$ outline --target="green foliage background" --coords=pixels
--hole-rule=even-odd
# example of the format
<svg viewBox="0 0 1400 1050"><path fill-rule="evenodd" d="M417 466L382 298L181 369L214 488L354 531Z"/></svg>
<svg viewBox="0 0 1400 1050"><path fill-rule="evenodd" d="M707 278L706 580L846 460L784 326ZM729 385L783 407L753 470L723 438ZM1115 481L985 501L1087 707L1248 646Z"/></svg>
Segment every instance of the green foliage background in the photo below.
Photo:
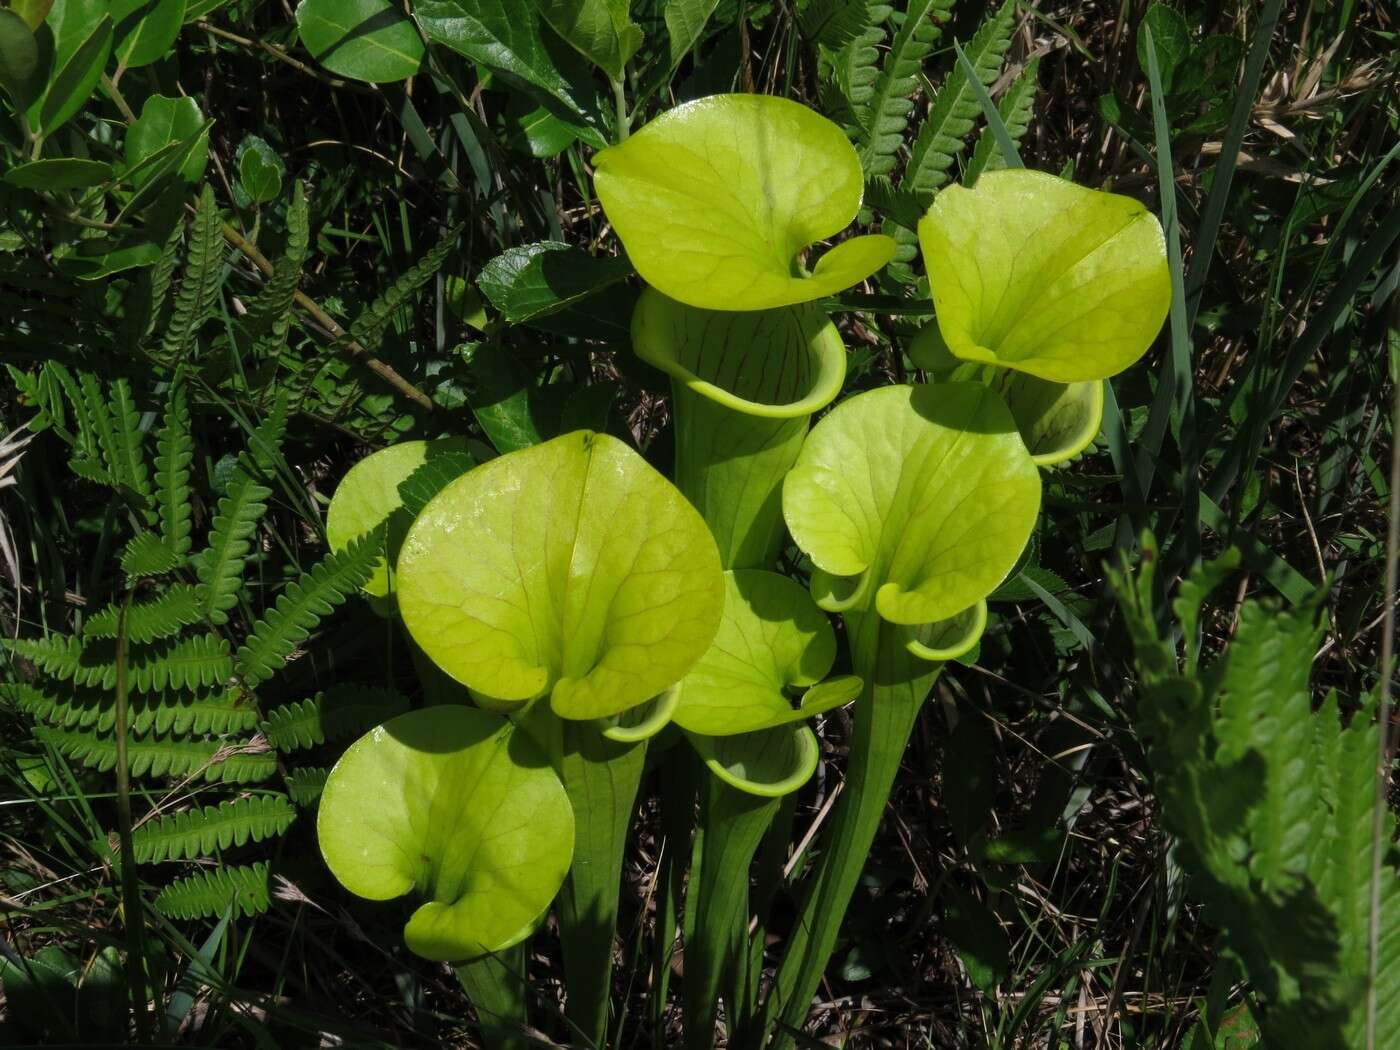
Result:
<svg viewBox="0 0 1400 1050"><path fill-rule="evenodd" d="M1370 850L1365 765L1380 671L1395 352L1400 349L1397 16L1385 3L1213 4L679 0L589 4L419 0L412 23L389 1L158 0L13 0L0 6L0 412L0 626L10 643L0 715L0 946L5 1042L122 1042L128 991L156 1004L140 1035L196 1045L301 1045L326 1032L359 1045L471 1045L476 1025L452 977L401 948L402 915L357 903L319 865L311 811L327 766L354 736L408 705L418 688L413 655L353 592L373 561L366 550L327 554L323 511L336 482L364 452L401 438L468 434L479 459L585 426L614 433L663 467L672 459L665 379L628 350L628 320L638 289L591 193L590 154L674 103L720 91L755 90L804 100L848 130L868 178L860 228L892 233L901 251L884 276L831 302L850 352L850 392L918 375L904 349L929 310L912 228L938 189L1006 163L981 97L993 104L1026 165L1143 198L1178 236L1177 314L1147 359L1114 381L1099 442L1047 478L1045 522L1027 557L997 593L983 644L927 703L810 1030L865 1046L1252 1046L1240 977L1271 1046L1355 1046L1359 906L1337 858ZM684 964L668 956L679 890L670 824L646 802L625 874L616 1046L674 1044ZM822 771L785 814L798 841L837 787L848 726L839 713L824 720ZM560 960L548 933L529 964L540 1024L558 1023ZM1209 597L1172 584L1198 557L1236 548L1240 563ZM760 853L776 938L791 912L783 841ZM1145 527L1162 543L1121 613L1103 566L1139 560ZM133 893L144 904L144 975L125 967ZM115 790L120 717L129 723L130 815ZM1209 674L1178 663L1171 638L1183 636ZM382 28L342 41L367 16ZM135 824L125 859L115 831Z"/></svg>

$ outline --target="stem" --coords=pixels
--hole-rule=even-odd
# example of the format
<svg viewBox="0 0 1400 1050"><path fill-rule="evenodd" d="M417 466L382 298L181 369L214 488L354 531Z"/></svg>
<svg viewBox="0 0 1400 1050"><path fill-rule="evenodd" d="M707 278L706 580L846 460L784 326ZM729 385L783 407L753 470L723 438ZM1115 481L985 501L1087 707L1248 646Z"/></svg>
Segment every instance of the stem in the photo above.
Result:
<svg viewBox="0 0 1400 1050"><path fill-rule="evenodd" d="M627 111L625 89L625 75L612 82L616 114L617 138L619 143L626 141L630 134L630 117Z"/></svg>
<svg viewBox="0 0 1400 1050"><path fill-rule="evenodd" d="M684 990L684 1028L687 1050L709 1050L713 1045L724 973L746 964L749 872L752 858L782 799L749 795L732 788L713 775L707 775L701 820L705 831L705 847L701 852L698 879L693 876L687 899L687 914L693 914L695 936L687 945ZM742 973L726 994L731 1031L740 1006L732 989L742 986Z"/></svg>
<svg viewBox="0 0 1400 1050"><path fill-rule="evenodd" d="M896 630L871 610L846 615L854 671L867 683L856 708L844 790L833 816L826 848L812 873L764 1011L763 1032L780 1023L792 1032L801 1029L837 939L841 923L859 880L918 713L942 666L909 657ZM776 1049L793 1047L793 1038L786 1030L773 1038Z"/></svg>
<svg viewBox="0 0 1400 1050"><path fill-rule="evenodd" d="M144 979L144 928L143 909L132 836L132 820L128 747L129 715L128 700L126 619L132 596L128 590L117 621L115 725L117 810L120 845L123 924L128 945L127 975L130 1006L135 1017L137 1030L148 1043L153 1035Z"/></svg>
<svg viewBox="0 0 1400 1050"><path fill-rule="evenodd" d="M430 398L415 385L404 378L391 366L375 357L360 343L349 336L347 332L309 296L297 289L293 295L295 303L308 313L357 361L374 372L400 393L430 412L436 407ZM257 247L228 223L223 223L222 233L226 241L245 255L264 275L271 277L275 271L273 265Z"/></svg>
<svg viewBox="0 0 1400 1050"><path fill-rule="evenodd" d="M605 739L592 723L559 720L562 733L559 771L575 814L574 860L557 902L567 990L566 1016L587 1044L596 1047L605 1046L620 885L627 832L645 764L646 743L628 745Z"/></svg>
<svg viewBox="0 0 1400 1050"><path fill-rule="evenodd" d="M513 948L454 967L457 977L477 1013L482 1043L486 1050L528 1050L534 1043L526 1034L527 1018L526 948L528 939Z"/></svg>

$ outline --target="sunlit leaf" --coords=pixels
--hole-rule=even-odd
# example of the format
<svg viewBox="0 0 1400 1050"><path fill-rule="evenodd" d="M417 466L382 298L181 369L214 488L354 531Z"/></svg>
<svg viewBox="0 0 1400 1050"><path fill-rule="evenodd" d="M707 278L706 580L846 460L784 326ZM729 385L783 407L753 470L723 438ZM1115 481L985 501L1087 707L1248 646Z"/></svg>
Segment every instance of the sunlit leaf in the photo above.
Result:
<svg viewBox="0 0 1400 1050"><path fill-rule="evenodd" d="M918 229L940 331L951 353L962 360L1004 366L1059 383L1105 379L1123 370L1145 353L1164 321L1172 293L1161 226L1139 201L1124 196L1088 189L1044 173L1018 169L986 173L971 190L953 184L940 192Z"/></svg>
<svg viewBox="0 0 1400 1050"><path fill-rule="evenodd" d="M424 54L423 38L400 6L388 0L301 0L296 9L297 24L302 42L318 63L332 72L352 79L376 83L389 83L403 80L417 72Z"/></svg>
<svg viewBox="0 0 1400 1050"><path fill-rule="evenodd" d="M756 310L810 301L840 291L867 278L890 260L894 241L876 234L851 238L830 249L808 269L802 255L812 244L840 233L857 216L864 184L857 154L839 127L801 104L775 96L717 95L674 107L595 159L595 186L606 213L639 273L652 285L671 298L696 307L727 310Z"/></svg>
<svg viewBox="0 0 1400 1050"><path fill-rule="evenodd" d="M409 949L430 960L460 961L503 950L531 934L563 882L572 857L574 819L562 782L528 736L497 715L463 706L442 705L397 716L351 745L330 773L320 801L317 830L322 853L331 872L351 892L372 900L389 900L413 891L425 902L411 915L404 932Z"/></svg>
<svg viewBox="0 0 1400 1050"><path fill-rule="evenodd" d="M398 563L398 597L402 619L421 648L449 675L476 691L505 701L548 695L555 713L574 719L605 717L642 704L681 679L709 646L719 623L724 589L718 553L703 520L675 488L626 445L609 435L578 431L482 464L447 487L419 515L405 539Z"/></svg>
<svg viewBox="0 0 1400 1050"><path fill-rule="evenodd" d="M942 383L917 386L891 386L863 393L842 402L815 426L783 488L783 512L794 539L818 567L811 584L819 603L830 609L875 608L886 621L914 626L946 619L974 605L996 587L1015 564L1032 531L1040 501L1040 478L1005 404L993 390L973 383Z"/></svg>

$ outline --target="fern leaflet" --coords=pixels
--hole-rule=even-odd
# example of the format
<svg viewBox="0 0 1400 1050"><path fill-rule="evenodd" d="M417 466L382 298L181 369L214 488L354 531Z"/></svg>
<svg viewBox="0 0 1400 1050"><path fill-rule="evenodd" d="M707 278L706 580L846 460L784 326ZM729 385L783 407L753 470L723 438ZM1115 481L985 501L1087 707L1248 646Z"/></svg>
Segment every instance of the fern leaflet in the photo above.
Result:
<svg viewBox="0 0 1400 1050"><path fill-rule="evenodd" d="M312 806L321 796L329 770L321 767L302 767L290 771L286 778L286 784L289 795L298 806Z"/></svg>
<svg viewBox="0 0 1400 1050"><path fill-rule="evenodd" d="M870 12L867 0L810 0L799 16L799 27L803 36L833 50L841 48L868 30L870 23Z"/></svg>
<svg viewBox="0 0 1400 1050"><path fill-rule="evenodd" d="M259 620L237 654L237 671L243 682L251 687L270 677L283 666L297 645L307 637L319 621L367 581L382 548L382 536L377 530L367 534L340 551L328 554L308 572L289 584L278 597L273 608Z"/></svg>
<svg viewBox="0 0 1400 1050"><path fill-rule="evenodd" d="M193 444L190 433L190 416L183 383L177 380L171 387L162 426L157 436L157 462L155 475L159 518L162 542L176 558L181 559L190 551L191 541L190 470L193 457Z"/></svg>
<svg viewBox="0 0 1400 1050"><path fill-rule="evenodd" d="M1030 61L1017 79L1004 94L998 105L998 112L1013 141L1019 144L1029 127L1036 95L1039 60L1038 56ZM1005 168L1005 161L994 134L985 125L978 138L964 173L964 185L972 186L983 171Z"/></svg>
<svg viewBox="0 0 1400 1050"><path fill-rule="evenodd" d="M291 321L293 304L303 266L307 257L309 244L309 222L307 202L303 185L299 181L294 188L287 216L288 239L285 251L274 265L274 272L250 308L248 318L249 331L254 336L259 356L278 353L285 345Z"/></svg>
<svg viewBox="0 0 1400 1050"><path fill-rule="evenodd" d="M250 783L269 779L276 771L276 754L271 751L236 750L215 740L201 741L170 738L133 736L128 743L129 768L132 775L156 777L172 776L183 778L198 776L208 783ZM115 768L117 755L115 739L107 734L40 726L35 728L36 736L68 757L100 772L106 772Z"/></svg>
<svg viewBox="0 0 1400 1050"><path fill-rule="evenodd" d="M427 252L417 263L398 277L389 288L356 318L349 330L349 335L362 345L372 349L378 344L396 311L411 299L413 294L441 269L464 227L458 224L449 229L434 247Z"/></svg>
<svg viewBox="0 0 1400 1050"><path fill-rule="evenodd" d="M270 902L268 866L264 861L249 866L221 867L182 878L169 885L158 894L153 903L156 910L167 917L187 920L219 917L231 911L233 915L253 916L266 910Z"/></svg>
<svg viewBox="0 0 1400 1050"><path fill-rule="evenodd" d="M120 560L122 570L130 579L145 578L164 574L178 567L181 559L164 541L162 536L154 532L144 530L135 534L124 548Z"/></svg>
<svg viewBox="0 0 1400 1050"><path fill-rule="evenodd" d="M211 185L206 183L193 222L182 283L176 297L158 356L168 364L176 364L187 355L199 328L211 314L218 294L224 258L220 216Z"/></svg>
<svg viewBox="0 0 1400 1050"><path fill-rule="evenodd" d="M359 736L371 728L407 710L407 699L392 690L357 687L332 687L316 698L291 703L271 710L262 725L263 734L278 750L287 751L315 746L326 742Z"/></svg>
<svg viewBox="0 0 1400 1050"><path fill-rule="evenodd" d="M245 561L252 548L252 538L266 510L271 490L260 481L279 444L284 418L279 406L252 435L249 448L242 452L220 499L210 530L207 549L195 558L196 574L201 586L200 610L202 616L217 624L228 623L228 611L236 604Z"/></svg>
<svg viewBox="0 0 1400 1050"><path fill-rule="evenodd" d="M129 642L140 644L149 642L176 634L185 626L196 622L199 618L198 593L194 586L183 584L175 584L166 589L159 597L146 602L132 604L127 610L126 632ZM114 603L93 614L84 624L83 635L89 638L116 638L122 604Z"/></svg>
<svg viewBox="0 0 1400 1050"><path fill-rule="evenodd" d="M281 835L295 819L296 811L287 796L272 794L225 801L216 806L205 806L165 816L133 829L132 842L138 864L186 859L193 860L252 841L256 842Z"/></svg>
<svg viewBox="0 0 1400 1050"><path fill-rule="evenodd" d="M862 167L867 175L886 175L895 168L897 150L901 144L914 103L910 96L915 93L918 73L941 33L941 26L948 18L954 0L912 0L873 85L870 100L856 110L860 120L859 151Z"/></svg>

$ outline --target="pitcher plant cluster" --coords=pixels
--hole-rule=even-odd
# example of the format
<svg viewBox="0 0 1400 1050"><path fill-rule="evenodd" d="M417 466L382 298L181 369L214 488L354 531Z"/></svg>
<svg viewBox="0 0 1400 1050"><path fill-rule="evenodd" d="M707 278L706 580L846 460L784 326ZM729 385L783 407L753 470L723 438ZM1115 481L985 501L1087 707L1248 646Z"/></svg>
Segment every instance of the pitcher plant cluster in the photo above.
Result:
<svg viewBox="0 0 1400 1050"><path fill-rule="evenodd" d="M676 452L669 478L618 437L582 430L475 464L464 441L407 442L372 454L349 471L331 503L327 531L337 547L376 530L385 555L365 591L383 613L400 619L416 655L430 706L393 717L350 747L328 778L318 817L319 842L329 868L350 891L375 901L413 895L404 940L419 956L453 963L484 1016L523 973L522 945L554 909L564 952L568 1016L582 1038L604 1044L622 853L649 750L698 755L701 837L687 892L685 1011L689 1045L711 1046L721 998L731 1046L754 1046L801 1025L832 950L921 704L945 665L978 645L990 596L1022 556L1040 513L1042 470L1076 457L1099 433L1106 381L1145 353L1167 314L1170 288L1162 227L1139 202L1033 171L1009 168L940 192L918 227L935 317L904 350L928 381L884 386L841 399L848 356L830 298L871 278L893 258L895 241L880 234L844 236L862 208L862 165L842 130L807 107L780 98L731 93L675 107L595 158L595 192L630 261L647 285L630 320L634 352L670 376ZM750 943L749 863L785 799L810 779L820 757L812 719L853 704L845 786L801 879L796 916L770 983L758 984L764 945ZM510 1027L487 1034L510 1046Z"/></svg>

